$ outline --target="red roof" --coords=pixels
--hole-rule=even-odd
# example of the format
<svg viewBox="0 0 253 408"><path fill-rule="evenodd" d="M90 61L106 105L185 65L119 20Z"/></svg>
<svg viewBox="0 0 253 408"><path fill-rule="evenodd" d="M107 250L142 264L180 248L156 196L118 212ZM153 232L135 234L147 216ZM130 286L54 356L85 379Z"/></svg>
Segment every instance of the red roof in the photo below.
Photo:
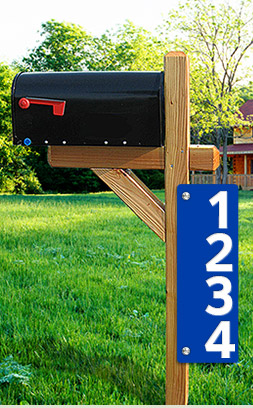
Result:
<svg viewBox="0 0 253 408"><path fill-rule="evenodd" d="M227 147L227 151L228 155L243 154L253 154L253 143L247 143L249 144L244 143L246 144L238 144L228 145ZM220 147L220 155L223 155L223 147Z"/></svg>
<svg viewBox="0 0 253 408"><path fill-rule="evenodd" d="M246 120L253 121L253 100L249 100L243 104L239 109L239 110L241 113L240 118ZM249 116L250 114L250 118Z"/></svg>

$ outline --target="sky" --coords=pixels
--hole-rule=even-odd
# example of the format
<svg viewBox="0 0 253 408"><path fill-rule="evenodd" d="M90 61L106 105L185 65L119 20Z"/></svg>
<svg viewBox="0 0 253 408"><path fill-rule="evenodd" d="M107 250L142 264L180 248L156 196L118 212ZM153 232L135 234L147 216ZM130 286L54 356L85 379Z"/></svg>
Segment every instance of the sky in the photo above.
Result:
<svg viewBox="0 0 253 408"><path fill-rule="evenodd" d="M119 24L125 23L126 19L131 20L134 24L142 26L149 30L153 31L155 27L161 23L169 10L177 5L178 0L127 0L123 1L117 0L42 0L38 1L34 0L6 0L1 4L0 21L0 61L9 63L26 55L28 50L32 48L36 45L36 41L40 38L38 33L41 27L41 23L54 19L60 22L64 21L74 23L80 25L89 33L93 35L99 35Z"/></svg>

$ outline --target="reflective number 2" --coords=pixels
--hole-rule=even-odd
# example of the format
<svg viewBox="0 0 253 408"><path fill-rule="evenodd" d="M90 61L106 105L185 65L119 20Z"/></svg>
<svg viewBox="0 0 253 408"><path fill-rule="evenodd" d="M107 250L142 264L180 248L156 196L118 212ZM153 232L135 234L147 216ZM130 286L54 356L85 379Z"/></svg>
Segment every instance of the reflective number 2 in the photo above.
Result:
<svg viewBox="0 0 253 408"><path fill-rule="evenodd" d="M207 263L206 264L206 271L209 272L232 272L233 270L233 265L231 264L219 264L219 262L223 260L230 252L232 248L232 240L230 236L224 233L216 233L212 235L210 235L207 239L208 243L211 245L216 242L218 241L222 241L224 245L220 252L215 256Z"/></svg>

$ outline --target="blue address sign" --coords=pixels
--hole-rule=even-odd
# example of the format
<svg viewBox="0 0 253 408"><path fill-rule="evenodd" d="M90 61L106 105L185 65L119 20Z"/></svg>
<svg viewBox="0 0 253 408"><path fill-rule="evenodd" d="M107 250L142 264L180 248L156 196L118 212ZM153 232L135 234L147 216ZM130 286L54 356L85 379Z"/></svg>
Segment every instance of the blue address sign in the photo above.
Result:
<svg viewBox="0 0 253 408"><path fill-rule="evenodd" d="M182 363L227 363L238 362L238 187L234 185L179 185L177 192L177 360Z"/></svg>

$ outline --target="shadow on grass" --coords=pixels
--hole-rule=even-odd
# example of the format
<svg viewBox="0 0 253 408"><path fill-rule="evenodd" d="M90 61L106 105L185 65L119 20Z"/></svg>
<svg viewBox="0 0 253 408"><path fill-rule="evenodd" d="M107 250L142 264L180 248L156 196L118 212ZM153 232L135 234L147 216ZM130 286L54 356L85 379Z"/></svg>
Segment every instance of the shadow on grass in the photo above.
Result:
<svg viewBox="0 0 253 408"><path fill-rule="evenodd" d="M110 383L112 387L117 386L117 388L122 395L127 393L137 398L143 404L165 405L165 401L163 400L165 393L165 381L162 380L160 375L158 376L153 373L151 368L148 368L147 364L143 360L143 366L138 365L130 356L105 355L99 354L90 355L68 344L61 344L60 350L55 348L53 344L46 343L45 347L47 351L49 360L47 362L46 369L51 371L65 371L75 373L75 379L89 376Z"/></svg>

